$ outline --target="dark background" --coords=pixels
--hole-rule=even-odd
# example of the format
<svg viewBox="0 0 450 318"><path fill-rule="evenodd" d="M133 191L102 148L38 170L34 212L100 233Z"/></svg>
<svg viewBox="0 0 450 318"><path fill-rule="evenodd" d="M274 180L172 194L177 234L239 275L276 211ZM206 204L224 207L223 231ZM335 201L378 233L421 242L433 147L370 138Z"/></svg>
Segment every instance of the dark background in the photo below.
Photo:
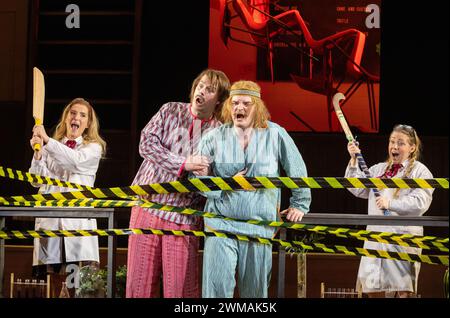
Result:
<svg viewBox="0 0 450 318"><path fill-rule="evenodd" d="M424 3L416 1L394 1L386 0L382 2L381 25L381 63L380 134L389 134L393 126L398 123L409 124L416 128L420 136L448 136L449 82L448 73L449 39L448 22L449 2L435 0ZM141 91L142 95L141 104L140 127L144 126L148 118L157 111L163 102L171 100L187 100L192 80L201 69L207 67L208 45L208 32L209 0L198 1L177 1L176 10L170 10L170 20L165 13L160 15L154 13L157 5L164 12L164 7L151 1L144 1L144 19L143 26ZM166 32L154 32L163 25ZM150 88L157 86L157 93Z"/></svg>
<svg viewBox="0 0 450 318"><path fill-rule="evenodd" d="M449 30L448 25L449 3L442 1L429 1L425 3L417 1L392 1L386 0L382 2L381 25L381 53L381 68L380 127L381 132L388 133L393 126L398 123L407 123L417 128L419 135L426 136L448 136L449 82L448 76L449 72Z"/></svg>

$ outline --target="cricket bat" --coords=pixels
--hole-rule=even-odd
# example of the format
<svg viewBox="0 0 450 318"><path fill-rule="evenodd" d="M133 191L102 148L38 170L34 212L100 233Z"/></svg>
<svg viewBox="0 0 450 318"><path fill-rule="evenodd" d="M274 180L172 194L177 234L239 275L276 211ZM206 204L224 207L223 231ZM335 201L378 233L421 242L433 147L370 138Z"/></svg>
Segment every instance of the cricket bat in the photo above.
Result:
<svg viewBox="0 0 450 318"><path fill-rule="evenodd" d="M34 67L33 70L33 116L35 121L35 125L43 125L44 113L45 88L44 77L42 73L38 68ZM36 144L32 147L35 151L39 151L41 147L41 144Z"/></svg>

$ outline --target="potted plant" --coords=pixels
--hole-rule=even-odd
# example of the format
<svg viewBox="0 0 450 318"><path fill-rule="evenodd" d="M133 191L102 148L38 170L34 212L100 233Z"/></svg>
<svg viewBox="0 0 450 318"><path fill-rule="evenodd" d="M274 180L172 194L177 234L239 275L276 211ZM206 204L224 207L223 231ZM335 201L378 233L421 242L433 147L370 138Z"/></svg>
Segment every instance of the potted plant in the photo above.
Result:
<svg viewBox="0 0 450 318"><path fill-rule="evenodd" d="M119 266L116 271L116 286L115 297L118 298L125 298L126 284L127 269L126 265L122 265L124 266ZM100 271L100 273L105 283L107 279L107 271L104 269Z"/></svg>
<svg viewBox="0 0 450 318"><path fill-rule="evenodd" d="M297 298L306 298L307 278L307 259L306 254L308 250L302 247L294 247L292 248L288 248L285 250L289 253L297 254ZM312 232L306 232L300 237L296 234L294 240L305 244L309 245L323 239L322 235Z"/></svg>
<svg viewBox="0 0 450 318"><path fill-rule="evenodd" d="M80 274L79 286L76 290L75 295L76 298L104 298L106 289L105 288L105 279L102 277L101 270L94 266L88 265L80 268L79 276Z"/></svg>

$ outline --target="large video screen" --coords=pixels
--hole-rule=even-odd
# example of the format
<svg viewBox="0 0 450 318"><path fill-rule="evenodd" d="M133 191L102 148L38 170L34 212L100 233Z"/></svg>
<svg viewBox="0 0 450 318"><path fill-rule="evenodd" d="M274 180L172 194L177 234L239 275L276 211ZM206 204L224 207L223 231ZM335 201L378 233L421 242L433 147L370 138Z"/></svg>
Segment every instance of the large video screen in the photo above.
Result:
<svg viewBox="0 0 450 318"><path fill-rule="evenodd" d="M233 81L243 79L256 81L262 87L262 96L268 107L273 120L290 131L308 131L321 132L340 131L340 127L331 105L329 96L337 90L343 93L348 92L349 97L342 109L350 125L362 132L378 132L380 56L381 52L380 29L381 0L372 1L368 0L259 0L235 1L211 0L210 23L209 66L223 70ZM367 87L367 77L372 85L371 97ZM349 89L353 83L357 88L351 96ZM356 86L359 78L363 78L360 86ZM353 62L355 70L351 70Z"/></svg>

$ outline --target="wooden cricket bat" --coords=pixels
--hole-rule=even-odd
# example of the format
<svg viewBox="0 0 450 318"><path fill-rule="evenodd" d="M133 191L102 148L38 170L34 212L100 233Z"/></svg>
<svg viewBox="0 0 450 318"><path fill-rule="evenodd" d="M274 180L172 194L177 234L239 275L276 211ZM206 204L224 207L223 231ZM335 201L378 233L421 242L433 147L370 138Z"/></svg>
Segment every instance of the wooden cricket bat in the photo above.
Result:
<svg viewBox="0 0 450 318"><path fill-rule="evenodd" d="M44 77L42 73L38 68L34 67L33 70L33 116L35 121L35 125L43 125L44 113L45 88ZM35 151L39 151L42 145L38 144L35 144L33 148Z"/></svg>

